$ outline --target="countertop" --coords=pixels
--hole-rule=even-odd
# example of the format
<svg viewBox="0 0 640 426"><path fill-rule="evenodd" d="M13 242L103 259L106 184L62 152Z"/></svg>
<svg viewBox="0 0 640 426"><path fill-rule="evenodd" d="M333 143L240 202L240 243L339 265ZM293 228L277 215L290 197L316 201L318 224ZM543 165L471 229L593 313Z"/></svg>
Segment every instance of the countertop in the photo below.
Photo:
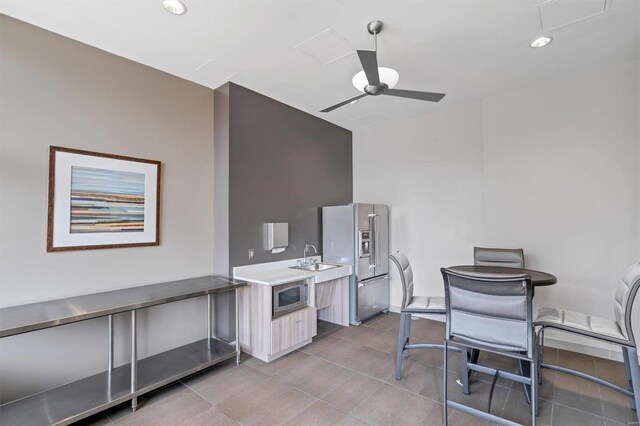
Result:
<svg viewBox="0 0 640 426"><path fill-rule="evenodd" d="M350 265L342 265L328 270L320 271L308 271L295 269L285 266L276 269L258 270L243 270L240 268L234 272L234 279L241 280L253 283L271 286L301 280L314 279L316 284L348 276L352 274L352 269Z"/></svg>
<svg viewBox="0 0 640 426"><path fill-rule="evenodd" d="M61 299L4 308L0 309L0 337L4 337L70 323L156 305L231 290L248 284L227 277L215 276L207 276L162 283L128 288Z"/></svg>

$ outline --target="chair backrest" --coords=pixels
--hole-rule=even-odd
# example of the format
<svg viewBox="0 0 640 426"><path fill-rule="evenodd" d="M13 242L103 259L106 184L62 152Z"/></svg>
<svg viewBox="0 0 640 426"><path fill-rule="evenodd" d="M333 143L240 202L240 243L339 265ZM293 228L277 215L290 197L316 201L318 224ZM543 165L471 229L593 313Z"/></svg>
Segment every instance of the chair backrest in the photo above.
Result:
<svg viewBox="0 0 640 426"><path fill-rule="evenodd" d="M486 248L484 247L474 247L474 265L479 266L497 266L517 268L525 269L524 254L523 249Z"/></svg>
<svg viewBox="0 0 640 426"><path fill-rule="evenodd" d="M532 297L531 281L529 275L515 275L480 273L461 273L443 267L441 271L444 279L446 312L447 319L446 328L446 339L454 337L486 347L504 351L526 351L530 358L533 354Z"/></svg>
<svg viewBox="0 0 640 426"><path fill-rule="evenodd" d="M623 334L635 345L635 341L631 323L631 313L635 297L640 286L640 263L636 263L629 268L624 274L621 281L616 288L614 307L614 312L615 318Z"/></svg>
<svg viewBox="0 0 640 426"><path fill-rule="evenodd" d="M403 297L401 309L405 309L410 302L413 296L414 287L413 278L413 273L408 258L404 253L398 251L395 253L390 255L390 259L395 263L398 268L400 274L403 290Z"/></svg>

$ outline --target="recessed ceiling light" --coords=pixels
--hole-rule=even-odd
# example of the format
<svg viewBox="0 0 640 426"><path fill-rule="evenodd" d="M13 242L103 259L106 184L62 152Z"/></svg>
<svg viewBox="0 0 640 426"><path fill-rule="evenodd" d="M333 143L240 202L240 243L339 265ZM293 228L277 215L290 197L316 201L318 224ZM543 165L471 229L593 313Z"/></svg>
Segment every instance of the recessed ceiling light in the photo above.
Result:
<svg viewBox="0 0 640 426"><path fill-rule="evenodd" d="M553 39L552 37L548 36L542 36L537 38L531 43L530 47L535 48L540 48L545 46L551 43Z"/></svg>
<svg viewBox="0 0 640 426"><path fill-rule="evenodd" d="M354 104L358 102L358 101L356 98L354 101L353 99L350 103L350 104Z"/></svg>
<svg viewBox="0 0 640 426"><path fill-rule="evenodd" d="M176 15L181 15L186 13L187 9L184 3L183 3L179 0L163 0L162 6L169 12Z"/></svg>

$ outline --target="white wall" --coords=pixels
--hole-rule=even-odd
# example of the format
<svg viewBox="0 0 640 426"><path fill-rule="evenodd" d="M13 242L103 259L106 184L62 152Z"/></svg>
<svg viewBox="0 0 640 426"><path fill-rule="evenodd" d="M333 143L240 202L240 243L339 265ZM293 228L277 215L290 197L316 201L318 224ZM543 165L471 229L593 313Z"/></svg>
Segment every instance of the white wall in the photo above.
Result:
<svg viewBox="0 0 640 426"><path fill-rule="evenodd" d="M483 119L486 244L498 246L522 246L529 255L525 261L530 268L552 271L558 278L558 285L536 291L536 304L587 312L599 316L612 317L614 289L625 269L640 258L638 248L639 219L638 154L638 66L631 64L490 98L483 101Z"/></svg>
<svg viewBox="0 0 640 426"><path fill-rule="evenodd" d="M0 15L0 90L2 94L0 114L0 303L2 307L211 274L213 264L213 90L203 87ZM46 235L49 144L159 160L163 163L161 211L161 244L156 247L129 248L46 253ZM104 370L107 364L107 324L104 318L0 340L0 403ZM141 310L139 351L142 357L197 340L206 335L206 301L198 299ZM116 363L124 363L129 349L128 317L116 317Z"/></svg>
<svg viewBox="0 0 640 426"><path fill-rule="evenodd" d="M417 293L441 295L443 291L439 267L473 262L473 245L525 248L527 266L555 273L559 280L557 285L536 291L535 303L568 308L611 318L614 288L627 266L640 260L640 157L638 64L634 63L497 96L470 105L400 122L385 123L354 132L354 200L386 203L391 206L392 249L406 251L414 267ZM394 270L391 286L391 305L398 306L401 300L401 285Z"/></svg>
<svg viewBox="0 0 640 426"><path fill-rule="evenodd" d="M459 108L409 120L397 121L354 132L354 201L389 204L390 208L390 250L403 250L411 260L416 280L416 294L443 295L442 280L439 269L443 266L470 263L474 244L483 238L482 123L479 103ZM400 306L402 297L401 286L395 267L392 263L391 306Z"/></svg>

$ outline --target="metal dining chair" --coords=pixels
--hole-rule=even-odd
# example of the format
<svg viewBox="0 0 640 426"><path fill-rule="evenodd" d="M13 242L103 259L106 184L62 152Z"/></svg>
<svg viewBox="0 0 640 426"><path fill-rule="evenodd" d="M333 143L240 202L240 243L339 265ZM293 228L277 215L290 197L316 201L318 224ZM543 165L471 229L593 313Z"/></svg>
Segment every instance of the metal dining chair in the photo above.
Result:
<svg viewBox="0 0 640 426"><path fill-rule="evenodd" d="M474 265L479 266L496 266L518 268L525 269L524 254L523 249L485 248L487 247L474 247Z"/></svg>
<svg viewBox="0 0 640 426"><path fill-rule="evenodd" d="M640 403L640 367L638 361L637 346L632 328L631 315L633 304L640 285L640 263L636 263L625 272L616 288L614 304L614 319L604 318L556 308L540 308L534 326L539 327L537 343L540 359L538 368L545 368L576 376L599 384L621 393L629 397L631 408L636 411ZM578 371L555 365L544 363L541 355L544 342L544 331L548 328L555 329L564 332L575 334L621 347L628 386L628 390L601 379ZM540 380L540 369L537 374Z"/></svg>
<svg viewBox="0 0 640 426"><path fill-rule="evenodd" d="M395 379L401 380L401 373L403 357L407 358L409 354L408 351L414 349L443 349L443 345L430 343L410 344L411 314L432 314L445 315L444 297L416 296L414 293L413 272L407 256L398 250L396 253L390 255L390 258L398 268L401 280L403 292L403 296L401 308L399 333L397 347Z"/></svg>
<svg viewBox="0 0 640 426"><path fill-rule="evenodd" d="M492 396L496 381L501 377L531 386L531 407L532 425L536 425L537 405L537 386L536 373L537 363L535 337L532 321L532 289L531 280L528 275L515 275L484 273L460 273L442 267L445 290L446 327L444 343L444 413L445 425L448 424L448 408L456 409L488 421L506 425L517 424L490 413ZM475 362L463 363L463 378L466 374L466 369L492 375L493 379L489 395L488 408L486 412L448 399L447 389L448 379L447 354L451 344L465 351L472 349L485 351L531 363L531 371L529 377L485 366Z"/></svg>

